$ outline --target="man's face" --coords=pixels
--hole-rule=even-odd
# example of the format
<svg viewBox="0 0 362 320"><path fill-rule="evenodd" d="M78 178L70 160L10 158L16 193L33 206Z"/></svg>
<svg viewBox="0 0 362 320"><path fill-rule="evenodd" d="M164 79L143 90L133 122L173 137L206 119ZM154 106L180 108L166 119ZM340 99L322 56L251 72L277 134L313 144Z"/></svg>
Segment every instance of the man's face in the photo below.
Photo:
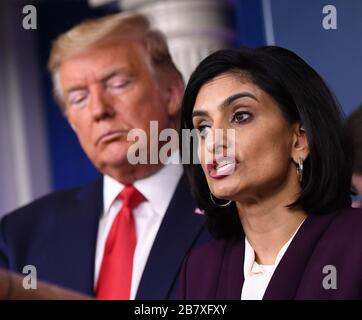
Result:
<svg viewBox="0 0 362 320"><path fill-rule="evenodd" d="M352 185L357 193L357 194L362 195L362 176L361 174L353 173L352 178Z"/></svg>
<svg viewBox="0 0 362 320"><path fill-rule="evenodd" d="M113 170L128 170L132 167L127 160L127 151L132 142L127 142L127 135L130 130L136 128L143 129L149 136L150 121L158 121L159 132L164 128L173 127L173 119L178 112L179 102L175 97L170 84L161 85L157 78L151 64L149 55L142 43L135 41L117 41L100 45L65 60L59 68L59 76L60 86L66 110L66 115L88 157L101 172L112 175Z"/></svg>

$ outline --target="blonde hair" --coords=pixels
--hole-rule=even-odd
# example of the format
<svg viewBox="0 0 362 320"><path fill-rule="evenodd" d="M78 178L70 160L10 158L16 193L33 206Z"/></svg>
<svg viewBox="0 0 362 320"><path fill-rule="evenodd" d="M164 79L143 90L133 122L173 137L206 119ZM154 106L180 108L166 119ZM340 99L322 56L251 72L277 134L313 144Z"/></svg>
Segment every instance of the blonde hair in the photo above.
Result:
<svg viewBox="0 0 362 320"><path fill-rule="evenodd" d="M107 41L129 39L142 41L145 45L147 50L150 55L151 61L155 70L171 73L182 79L180 72L173 63L164 35L159 31L151 28L150 22L146 16L136 13L121 13L107 16L82 22L66 32L60 35L54 42L51 49L48 65L52 78L55 98L64 111L64 105L61 94L58 72L59 67L66 59L85 51L97 45Z"/></svg>

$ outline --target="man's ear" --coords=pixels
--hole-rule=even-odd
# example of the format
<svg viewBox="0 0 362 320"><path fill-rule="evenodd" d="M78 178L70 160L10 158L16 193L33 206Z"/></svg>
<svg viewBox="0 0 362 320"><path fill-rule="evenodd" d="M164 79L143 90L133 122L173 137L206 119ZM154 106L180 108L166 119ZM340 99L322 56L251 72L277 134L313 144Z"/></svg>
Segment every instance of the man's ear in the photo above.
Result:
<svg viewBox="0 0 362 320"><path fill-rule="evenodd" d="M175 75L173 75L169 81L170 81L166 86L168 103L167 106L167 111L170 117L174 117L178 115L180 111L182 99L184 91L184 84L183 80L179 77Z"/></svg>
<svg viewBox="0 0 362 320"><path fill-rule="evenodd" d="M69 124L75 133L76 133L76 129L74 125L69 121L68 120Z"/></svg>
<svg viewBox="0 0 362 320"><path fill-rule="evenodd" d="M293 138L292 153L292 157L295 162L298 163L299 158L303 161L308 157L309 153L309 146L306 132L303 125L299 122L293 125Z"/></svg>
<svg viewBox="0 0 362 320"><path fill-rule="evenodd" d="M68 112L64 112L64 115L67 120L67 121L71 127L74 132L76 133L76 129L72 122L71 121L67 113Z"/></svg>

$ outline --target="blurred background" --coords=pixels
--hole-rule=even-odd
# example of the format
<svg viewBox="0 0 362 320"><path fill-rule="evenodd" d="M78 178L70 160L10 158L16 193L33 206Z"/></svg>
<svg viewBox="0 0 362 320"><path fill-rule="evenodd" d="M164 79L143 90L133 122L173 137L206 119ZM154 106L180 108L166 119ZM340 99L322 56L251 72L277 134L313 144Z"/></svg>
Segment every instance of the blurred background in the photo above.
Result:
<svg viewBox="0 0 362 320"><path fill-rule="evenodd" d="M278 45L295 51L322 75L336 95L346 115L350 114L362 101L361 81L362 77L362 1L282 0L33 0L0 0L0 197L0 216L51 191L84 184L94 179L98 174L81 149L75 136L53 100L50 78L47 69L47 61L52 40L58 35L84 19L124 11L133 10L148 14L155 25L166 33L172 54L186 81L193 69L202 58L217 49L230 46L245 46ZM23 25L24 19L30 11L23 11L26 5L32 5L36 12L35 29L25 29ZM334 5L335 13L331 8L326 5ZM331 12L336 19L331 21ZM326 26L334 26L329 30Z"/></svg>

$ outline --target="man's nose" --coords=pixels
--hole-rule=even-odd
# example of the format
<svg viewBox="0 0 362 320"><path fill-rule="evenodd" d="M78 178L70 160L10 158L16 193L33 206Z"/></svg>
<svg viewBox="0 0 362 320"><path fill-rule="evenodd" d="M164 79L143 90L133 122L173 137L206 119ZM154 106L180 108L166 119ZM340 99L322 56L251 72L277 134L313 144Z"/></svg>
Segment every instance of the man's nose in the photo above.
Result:
<svg viewBox="0 0 362 320"><path fill-rule="evenodd" d="M98 89L93 90L92 96L91 98L90 107L93 118L97 121L104 120L104 119L112 117L115 113L114 104L113 100L109 97L107 95L102 89Z"/></svg>

